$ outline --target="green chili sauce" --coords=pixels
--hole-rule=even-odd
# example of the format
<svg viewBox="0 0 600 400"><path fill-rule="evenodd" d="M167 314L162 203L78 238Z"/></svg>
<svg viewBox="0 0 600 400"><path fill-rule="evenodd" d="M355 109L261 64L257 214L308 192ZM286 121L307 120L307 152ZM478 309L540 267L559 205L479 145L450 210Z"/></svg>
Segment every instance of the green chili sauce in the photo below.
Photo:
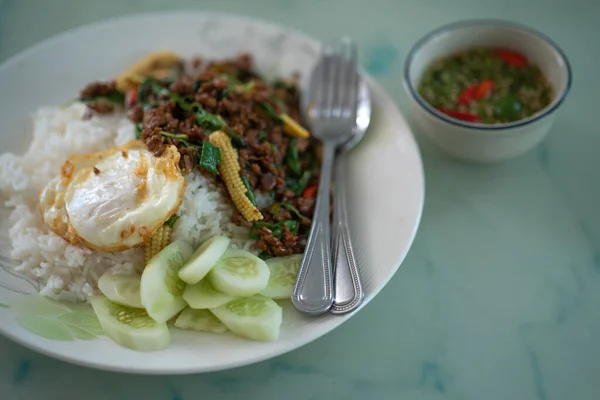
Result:
<svg viewBox="0 0 600 400"><path fill-rule="evenodd" d="M421 96L432 106L450 116L464 121L491 124L506 123L520 120L531 116L541 111L551 103L553 96L552 89L538 67L518 53L506 49L473 48L440 59L432 63L425 72L418 89Z"/></svg>

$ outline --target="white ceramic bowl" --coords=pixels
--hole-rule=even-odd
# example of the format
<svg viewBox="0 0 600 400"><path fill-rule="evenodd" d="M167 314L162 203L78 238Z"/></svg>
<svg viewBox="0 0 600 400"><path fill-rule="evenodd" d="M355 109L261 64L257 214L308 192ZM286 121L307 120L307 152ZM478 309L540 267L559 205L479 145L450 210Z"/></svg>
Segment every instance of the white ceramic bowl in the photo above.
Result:
<svg viewBox="0 0 600 400"><path fill-rule="evenodd" d="M536 145L546 136L554 122L555 113L566 97L571 84L571 68L565 55L555 43L544 35L529 28L503 21L487 20L470 20L443 26L429 33L414 45L407 58L404 70L404 85L411 102L413 119L418 131L450 155L466 161L484 163L498 162L521 155ZM478 46L507 48L520 52L539 67L551 85L554 93L554 98L550 105L539 113L525 119L510 123L493 125L460 121L441 113L431 106L419 95L416 88L426 68L435 60L461 50Z"/></svg>

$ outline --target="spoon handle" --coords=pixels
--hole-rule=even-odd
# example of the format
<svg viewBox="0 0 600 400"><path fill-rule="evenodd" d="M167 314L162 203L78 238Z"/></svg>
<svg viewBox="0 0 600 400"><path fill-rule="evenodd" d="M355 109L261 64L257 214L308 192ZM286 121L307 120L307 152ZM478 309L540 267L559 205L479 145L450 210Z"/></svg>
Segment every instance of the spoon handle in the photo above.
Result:
<svg viewBox="0 0 600 400"><path fill-rule="evenodd" d="M308 315L318 315L326 313L331 307L333 302L332 267L330 251L331 238L330 233L330 192L332 171L335 154L335 147L332 142L323 141L322 150L322 165L313 220L303 259L300 265L297 278L292 297L292 303L297 310Z"/></svg>
<svg viewBox="0 0 600 400"><path fill-rule="evenodd" d="M342 314L351 312L360 306L364 297L364 293L349 231L347 206L346 203L346 176L345 172L346 164L346 152L342 151L338 154L335 166L335 187L332 236L333 240L332 252L333 256L334 277L335 287L335 298L334 303L330 311L333 314Z"/></svg>

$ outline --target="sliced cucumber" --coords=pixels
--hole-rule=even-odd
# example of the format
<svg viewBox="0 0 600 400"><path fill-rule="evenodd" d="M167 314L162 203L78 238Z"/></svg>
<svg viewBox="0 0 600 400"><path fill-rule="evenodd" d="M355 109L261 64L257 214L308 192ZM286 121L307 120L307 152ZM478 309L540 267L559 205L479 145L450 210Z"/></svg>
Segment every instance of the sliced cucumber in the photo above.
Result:
<svg viewBox="0 0 600 400"><path fill-rule="evenodd" d="M194 253L188 262L180 269L179 274L180 279L189 284L195 284L205 277L213 266L217 263L220 258L225 252L230 242L230 238L223 236L215 236L203 243Z"/></svg>
<svg viewBox="0 0 600 400"><path fill-rule="evenodd" d="M270 271L270 276L267 287L260 294L273 299L287 299L291 298L299 267L303 256L299 254L281 257L276 257L266 260L266 263Z"/></svg>
<svg viewBox="0 0 600 400"><path fill-rule="evenodd" d="M123 346L134 350L147 351L161 350L167 347L170 343L170 333L165 323L158 323L151 318L143 309L127 307L110 301L102 295L91 297L90 301L102 327L107 335L116 342Z"/></svg>
<svg viewBox="0 0 600 400"><path fill-rule="evenodd" d="M234 249L229 249L225 253L211 270L209 274L210 281L217 290L236 297L244 297L251 296L261 291L266 288L270 274L269 269L264 261L252 254L246 251Z"/></svg>
<svg viewBox="0 0 600 400"><path fill-rule="evenodd" d="M271 299L260 295L256 295L246 298L240 298L219 307L210 310L218 319L234 333L245 338L261 341L273 341L278 338L282 321L282 308Z"/></svg>
<svg viewBox="0 0 600 400"><path fill-rule="evenodd" d="M211 283L206 278L194 285L188 285L183 293L183 298L191 308L198 309L204 309L215 308L231 301L235 299L235 297L226 294L215 289Z"/></svg>
<svg viewBox="0 0 600 400"><path fill-rule="evenodd" d="M107 299L115 303L135 308L144 308L141 302L140 289L141 276L133 275L122 275L109 273L105 273L98 281L98 288Z"/></svg>
<svg viewBox="0 0 600 400"><path fill-rule="evenodd" d="M188 329L207 332L218 333L223 333L229 329L208 310L203 309L201 310L197 310L189 308L185 308L181 313L175 322L175 327L181 329Z"/></svg>
<svg viewBox="0 0 600 400"><path fill-rule="evenodd" d="M142 304L152 319L158 322L166 322L180 311L186 307L186 302L182 299L182 294L185 288L185 283L179 279L178 274L179 270L194 252L188 243L178 240L171 243L152 258L146 267L142 275L140 289Z"/></svg>

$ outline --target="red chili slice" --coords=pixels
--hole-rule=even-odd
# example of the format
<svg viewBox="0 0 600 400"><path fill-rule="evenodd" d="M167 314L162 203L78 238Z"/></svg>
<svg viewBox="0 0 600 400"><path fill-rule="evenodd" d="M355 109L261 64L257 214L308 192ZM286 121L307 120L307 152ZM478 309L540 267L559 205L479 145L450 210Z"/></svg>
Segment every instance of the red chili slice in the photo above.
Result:
<svg viewBox="0 0 600 400"><path fill-rule="evenodd" d="M493 89L494 85L494 82L490 80L485 80L480 83L476 88L474 95L475 100L480 100L487 96Z"/></svg>
<svg viewBox="0 0 600 400"><path fill-rule="evenodd" d="M128 91L126 95L126 103L127 107L131 108L132 107L136 104L137 100L137 95L138 93L136 89L132 89Z"/></svg>
<svg viewBox="0 0 600 400"><path fill-rule="evenodd" d="M527 63L527 59L522 55L514 51L505 49L496 49L492 51L495 55L501 58L506 62L511 65L519 67L524 67Z"/></svg>
<svg viewBox="0 0 600 400"><path fill-rule="evenodd" d="M465 105L469 103L473 98L475 93L478 88L478 85L474 85L470 87L469 87L462 92L457 101L458 105Z"/></svg>
<svg viewBox="0 0 600 400"><path fill-rule="evenodd" d="M460 111L444 108L438 108L439 111L449 116L463 121L470 122L478 122L480 119L478 115Z"/></svg>
<svg viewBox="0 0 600 400"><path fill-rule="evenodd" d="M317 185L314 185L307 188L303 191L302 197L307 198L311 197L315 197L318 187Z"/></svg>
<svg viewBox="0 0 600 400"><path fill-rule="evenodd" d="M478 84L473 85L464 90L459 97L457 101L457 105L466 105L472 100L476 100L478 101L482 99L489 93L493 90L494 82L490 80L485 80Z"/></svg>

